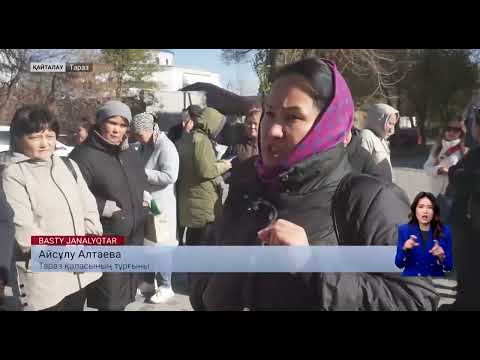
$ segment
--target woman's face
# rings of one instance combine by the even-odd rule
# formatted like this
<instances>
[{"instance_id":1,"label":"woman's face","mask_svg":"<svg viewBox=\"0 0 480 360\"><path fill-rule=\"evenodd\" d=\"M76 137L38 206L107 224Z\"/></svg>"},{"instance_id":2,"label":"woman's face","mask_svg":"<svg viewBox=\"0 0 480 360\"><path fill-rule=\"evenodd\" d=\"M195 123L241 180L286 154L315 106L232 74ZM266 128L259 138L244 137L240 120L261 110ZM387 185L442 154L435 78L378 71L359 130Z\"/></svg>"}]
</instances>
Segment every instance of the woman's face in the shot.
<instances>
[{"instance_id":1,"label":"woman's face","mask_svg":"<svg viewBox=\"0 0 480 360\"><path fill-rule=\"evenodd\" d=\"M255 139L258 137L258 129L261 112L256 112L248 116L245 122L246 126L246 134L248 138Z\"/></svg>"},{"instance_id":2,"label":"woman's face","mask_svg":"<svg viewBox=\"0 0 480 360\"><path fill-rule=\"evenodd\" d=\"M88 132L86 128L82 126L79 126L76 131L75 136L75 140L77 144L81 144L88 136Z\"/></svg>"},{"instance_id":3,"label":"woman's face","mask_svg":"<svg viewBox=\"0 0 480 360\"><path fill-rule=\"evenodd\" d=\"M283 161L287 160L297 144L302 140L309 131L313 125L320 112L313 99L307 91L304 84L306 81L302 76L296 75L289 75L278 79L273 83L271 93L267 98L265 104L265 113L260 125L261 146L262 160L266 166L273 167L280 165Z\"/></svg>"},{"instance_id":4,"label":"woman's face","mask_svg":"<svg viewBox=\"0 0 480 360\"><path fill-rule=\"evenodd\" d=\"M395 133L395 126L398 121L398 115L396 114L391 114L385 125L385 131L386 137L384 138L388 138L391 136Z\"/></svg>"},{"instance_id":5,"label":"woman's face","mask_svg":"<svg viewBox=\"0 0 480 360\"><path fill-rule=\"evenodd\" d=\"M139 142L143 144L147 144L150 140L152 138L153 132L152 130L145 130L139 133L135 133L134 138Z\"/></svg>"},{"instance_id":6,"label":"woman's face","mask_svg":"<svg viewBox=\"0 0 480 360\"><path fill-rule=\"evenodd\" d=\"M460 138L462 133L461 123L459 121L453 120L448 122L446 129L445 127L444 135L444 139L447 141L451 141L456 140Z\"/></svg>"},{"instance_id":7,"label":"woman's face","mask_svg":"<svg viewBox=\"0 0 480 360\"><path fill-rule=\"evenodd\" d=\"M416 211L416 215L417 219L420 224L427 225L432 221L434 214L433 205L431 201L426 197L422 198L421 198L417 204Z\"/></svg>"},{"instance_id":8,"label":"woman's face","mask_svg":"<svg viewBox=\"0 0 480 360\"><path fill-rule=\"evenodd\" d=\"M194 126L194 122L189 118L185 123L184 121L183 127L185 131L185 132L190 133L192 130Z\"/></svg>"},{"instance_id":9,"label":"woman's face","mask_svg":"<svg viewBox=\"0 0 480 360\"><path fill-rule=\"evenodd\" d=\"M123 141L126 135L128 128L128 124L127 120L120 116L116 116L106 119L102 126L101 131L102 136L112 143L116 145L120 145Z\"/></svg>"},{"instance_id":10,"label":"woman's face","mask_svg":"<svg viewBox=\"0 0 480 360\"><path fill-rule=\"evenodd\" d=\"M20 140L17 146L18 151L29 157L29 158L43 160L48 160L52 155L55 150L56 144L56 133L49 129L42 131L23 136Z\"/></svg>"}]
</instances>

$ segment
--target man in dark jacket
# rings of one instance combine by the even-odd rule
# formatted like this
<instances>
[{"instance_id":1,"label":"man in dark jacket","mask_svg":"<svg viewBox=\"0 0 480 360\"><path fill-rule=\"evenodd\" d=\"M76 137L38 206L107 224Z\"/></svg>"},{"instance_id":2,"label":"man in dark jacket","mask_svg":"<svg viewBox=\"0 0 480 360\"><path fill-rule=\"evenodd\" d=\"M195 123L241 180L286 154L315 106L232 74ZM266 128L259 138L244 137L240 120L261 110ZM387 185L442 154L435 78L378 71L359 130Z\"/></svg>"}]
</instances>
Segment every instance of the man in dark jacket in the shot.
<instances>
[{"instance_id":1,"label":"man in dark jacket","mask_svg":"<svg viewBox=\"0 0 480 360\"><path fill-rule=\"evenodd\" d=\"M148 209L143 205L144 193L147 183L143 163L135 149L128 147L127 131L132 118L130 109L127 105L117 101L111 101L104 104L97 112L97 121L95 129L84 142L73 150L70 157L77 162L90 189L95 196L103 227L104 234L125 236L127 245L143 245L144 237L144 225ZM104 310L123 310L127 304L134 301L137 288L137 275L130 273L104 273L102 277L87 288L88 306Z\"/></svg>"},{"instance_id":2,"label":"man in dark jacket","mask_svg":"<svg viewBox=\"0 0 480 360\"><path fill-rule=\"evenodd\" d=\"M381 178L389 182L392 182L392 175L391 170L387 163L382 162L378 164L376 164L371 154L361 146L361 142L360 131L353 127L349 135L345 140L346 149L348 154L348 158L354 170L362 174L366 174Z\"/></svg>"},{"instance_id":3,"label":"man in dark jacket","mask_svg":"<svg viewBox=\"0 0 480 360\"><path fill-rule=\"evenodd\" d=\"M452 226L454 265L457 275L457 293L456 300L451 309L456 310L480 310L480 271L478 265L478 256L480 248L480 148L478 146L469 152L465 156L457 165L450 167L449 172L449 190L455 195L449 220ZM472 126L472 133L475 141L480 141L480 109L476 111L475 122Z\"/></svg>"}]
</instances>

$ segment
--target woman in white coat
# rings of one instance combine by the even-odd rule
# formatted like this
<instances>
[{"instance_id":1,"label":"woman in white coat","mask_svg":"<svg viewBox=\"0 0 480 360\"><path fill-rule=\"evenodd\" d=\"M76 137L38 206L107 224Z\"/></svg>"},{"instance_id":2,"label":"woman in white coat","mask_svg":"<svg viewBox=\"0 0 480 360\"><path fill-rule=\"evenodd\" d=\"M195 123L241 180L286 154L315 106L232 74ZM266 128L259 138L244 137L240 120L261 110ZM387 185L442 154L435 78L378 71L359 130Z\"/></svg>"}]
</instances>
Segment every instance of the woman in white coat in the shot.
<instances>
[{"instance_id":1,"label":"woman in white coat","mask_svg":"<svg viewBox=\"0 0 480 360\"><path fill-rule=\"evenodd\" d=\"M101 273L43 272L32 272L29 259L31 250L31 236L48 235L101 235L103 231L95 199L88 187L77 165L74 161L53 155L59 130L59 123L46 108L39 106L27 106L16 111L10 130L11 147L15 155L10 159L10 163L2 173L2 185L8 202L14 213L15 236L16 244L24 256L22 260L16 262L20 295L25 310L55 310L59 311L72 310L83 311L86 296L84 287L101 277Z\"/></svg>"},{"instance_id":2,"label":"woman in white coat","mask_svg":"<svg viewBox=\"0 0 480 360\"><path fill-rule=\"evenodd\" d=\"M424 166L426 173L430 176L432 193L436 196L440 194L445 194L449 183L448 176L448 169L452 166L457 164L466 152L464 141L466 130L462 116L458 116L449 121L442 134L434 145Z\"/></svg>"},{"instance_id":3,"label":"woman in white coat","mask_svg":"<svg viewBox=\"0 0 480 360\"><path fill-rule=\"evenodd\" d=\"M145 170L148 180L149 186L146 190L151 194L161 212L165 214L168 222L169 234L171 238L169 242L178 244L177 235L177 214L176 207L175 182L177 181L179 169L179 156L176 148L174 144L167 136L164 132L160 131L158 127L155 123L153 115L148 113L142 113L135 116L132 121L132 131L135 138L139 141L140 145L138 149L145 163ZM147 274L146 279L147 282L153 283L155 278L159 286L156 292L149 300L154 303L163 303L174 296L171 284L171 273L158 273L155 277L154 274Z\"/></svg>"},{"instance_id":4,"label":"woman in white coat","mask_svg":"<svg viewBox=\"0 0 480 360\"><path fill-rule=\"evenodd\" d=\"M362 147L366 149L373 157L376 164L382 166L388 167L393 176L388 138L394 134L395 126L399 119L399 111L392 107L386 104L376 104L371 106L368 112L366 122L364 128L360 133L362 141Z\"/></svg>"}]
</instances>

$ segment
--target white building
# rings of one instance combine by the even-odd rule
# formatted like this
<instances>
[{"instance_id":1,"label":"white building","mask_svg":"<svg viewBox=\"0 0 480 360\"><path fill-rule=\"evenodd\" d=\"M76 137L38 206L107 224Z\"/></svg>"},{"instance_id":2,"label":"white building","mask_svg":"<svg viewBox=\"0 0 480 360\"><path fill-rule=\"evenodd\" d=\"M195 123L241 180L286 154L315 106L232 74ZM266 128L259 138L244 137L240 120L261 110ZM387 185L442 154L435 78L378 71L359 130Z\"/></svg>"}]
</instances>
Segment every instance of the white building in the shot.
<instances>
[{"instance_id":1,"label":"white building","mask_svg":"<svg viewBox=\"0 0 480 360\"><path fill-rule=\"evenodd\" d=\"M164 91L177 91L182 88L197 82L203 82L213 84L221 87L220 78L220 74L202 70L178 66L175 65L174 53L168 50L154 50L156 53L156 62L160 67L160 71L154 72L149 80L157 83L157 89Z\"/></svg>"}]
</instances>

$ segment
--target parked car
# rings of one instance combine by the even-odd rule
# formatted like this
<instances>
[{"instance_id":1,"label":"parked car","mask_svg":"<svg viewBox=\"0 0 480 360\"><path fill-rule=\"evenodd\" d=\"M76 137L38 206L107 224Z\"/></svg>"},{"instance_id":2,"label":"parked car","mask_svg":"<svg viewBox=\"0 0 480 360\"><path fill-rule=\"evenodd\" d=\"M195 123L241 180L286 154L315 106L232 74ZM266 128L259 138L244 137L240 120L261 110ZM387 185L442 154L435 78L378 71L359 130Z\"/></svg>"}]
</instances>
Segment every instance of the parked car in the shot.
<instances>
[{"instance_id":1,"label":"parked car","mask_svg":"<svg viewBox=\"0 0 480 360\"><path fill-rule=\"evenodd\" d=\"M0 152L8 151L10 147L10 126L0 126ZM56 144L56 148L55 153L56 155L65 157L69 155L69 153L73 150L73 146L68 146L57 140Z\"/></svg>"},{"instance_id":2,"label":"parked car","mask_svg":"<svg viewBox=\"0 0 480 360\"><path fill-rule=\"evenodd\" d=\"M9 131L10 127L8 126L0 126L0 152L7 151L9 150L10 144L10 138Z\"/></svg>"},{"instance_id":3,"label":"parked car","mask_svg":"<svg viewBox=\"0 0 480 360\"><path fill-rule=\"evenodd\" d=\"M413 147L417 144L418 136L418 128L401 128L396 130L389 140L391 147L405 147L403 148Z\"/></svg>"}]
</instances>

